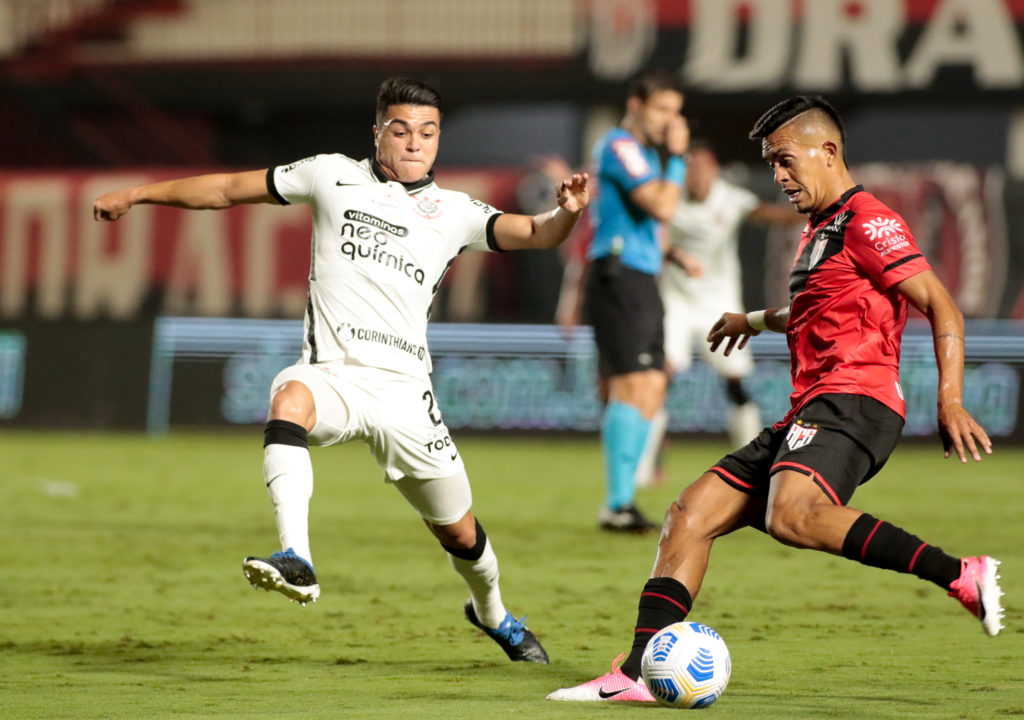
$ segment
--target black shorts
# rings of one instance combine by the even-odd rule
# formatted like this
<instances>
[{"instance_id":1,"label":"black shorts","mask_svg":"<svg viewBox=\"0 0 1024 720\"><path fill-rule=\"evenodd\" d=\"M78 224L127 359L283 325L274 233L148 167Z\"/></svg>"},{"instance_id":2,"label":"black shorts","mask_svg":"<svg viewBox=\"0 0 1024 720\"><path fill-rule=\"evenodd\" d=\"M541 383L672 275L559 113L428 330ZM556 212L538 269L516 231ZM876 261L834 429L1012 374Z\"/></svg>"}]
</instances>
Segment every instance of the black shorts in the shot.
<instances>
[{"instance_id":1,"label":"black shorts","mask_svg":"<svg viewBox=\"0 0 1024 720\"><path fill-rule=\"evenodd\" d=\"M664 310L655 276L623 266L617 257L607 257L594 260L587 279L584 311L586 320L593 326L598 355L600 377L605 377L652 369L663 370L665 361L664 346Z\"/></svg>"},{"instance_id":2,"label":"black shorts","mask_svg":"<svg viewBox=\"0 0 1024 720\"><path fill-rule=\"evenodd\" d=\"M755 496L767 496L772 474L784 470L793 470L809 475L835 505L846 505L859 485L873 477L884 465L899 439L904 423L898 414L878 401L866 396L843 394L824 394L811 399L798 413L791 423L779 429L768 427L747 445L726 456L710 470L736 489Z\"/></svg>"}]
</instances>

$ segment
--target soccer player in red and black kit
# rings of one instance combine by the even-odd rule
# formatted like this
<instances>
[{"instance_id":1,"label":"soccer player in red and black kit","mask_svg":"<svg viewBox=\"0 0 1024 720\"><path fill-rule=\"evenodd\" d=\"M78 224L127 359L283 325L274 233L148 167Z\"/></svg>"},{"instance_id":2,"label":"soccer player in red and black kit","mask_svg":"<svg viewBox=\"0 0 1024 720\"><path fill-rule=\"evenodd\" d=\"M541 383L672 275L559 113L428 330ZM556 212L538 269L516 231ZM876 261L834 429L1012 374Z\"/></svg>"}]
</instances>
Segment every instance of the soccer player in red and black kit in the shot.
<instances>
[{"instance_id":1,"label":"soccer player in red and black kit","mask_svg":"<svg viewBox=\"0 0 1024 720\"><path fill-rule=\"evenodd\" d=\"M686 489L667 511L651 576L641 593L632 649L623 664L595 680L551 693L548 699L588 701L654 701L639 677L641 656L647 641L660 629L686 618L702 583L714 539L743 527L755 526L788 546L821 550L868 565L912 574L935 583L980 619L987 634L996 635L1003 628L996 560L988 556L956 558L902 529L847 505L857 487L880 471L898 441L904 422L904 402L898 376L901 338L910 303L931 323L938 373L938 425L947 458L954 451L962 462L992 451L988 436L962 406L964 327L961 312L916 245L902 218L853 181L845 164L843 124L833 107L820 97L799 96L785 100L764 113L749 135L762 143L762 154L795 209L809 216L790 275L790 306L742 314L725 313L707 336L713 350L725 343L726 355L765 329L786 333L791 353L792 407L785 417L740 449L723 458Z\"/></svg>"}]
</instances>

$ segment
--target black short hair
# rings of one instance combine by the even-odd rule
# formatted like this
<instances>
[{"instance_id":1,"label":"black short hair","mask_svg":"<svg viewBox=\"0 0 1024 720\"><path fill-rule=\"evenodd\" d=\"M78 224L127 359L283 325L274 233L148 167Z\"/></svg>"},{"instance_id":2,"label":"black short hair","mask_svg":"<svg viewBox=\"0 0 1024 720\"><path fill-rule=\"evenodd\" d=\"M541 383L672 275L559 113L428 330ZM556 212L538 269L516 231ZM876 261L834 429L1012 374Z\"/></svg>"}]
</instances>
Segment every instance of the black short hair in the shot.
<instances>
[{"instance_id":1,"label":"black short hair","mask_svg":"<svg viewBox=\"0 0 1024 720\"><path fill-rule=\"evenodd\" d=\"M684 94L682 83L677 74L664 69L650 69L642 72L632 78L627 86L627 97L634 97L646 102L654 93L667 90L676 92L680 95Z\"/></svg>"},{"instance_id":2,"label":"black short hair","mask_svg":"<svg viewBox=\"0 0 1024 720\"><path fill-rule=\"evenodd\" d=\"M440 94L432 87L423 82L414 80L403 76L394 76L385 80L381 85L378 92L376 103L376 120L379 125L390 106L403 104L436 107L440 112L441 102Z\"/></svg>"},{"instance_id":3,"label":"black short hair","mask_svg":"<svg viewBox=\"0 0 1024 720\"><path fill-rule=\"evenodd\" d=\"M844 150L846 143L845 127L842 120L835 108L826 100L822 97L817 95L811 96L802 95L788 98L770 108L757 120L749 134L751 140L763 139L794 118L808 111L815 110L823 112L837 128Z\"/></svg>"}]
</instances>

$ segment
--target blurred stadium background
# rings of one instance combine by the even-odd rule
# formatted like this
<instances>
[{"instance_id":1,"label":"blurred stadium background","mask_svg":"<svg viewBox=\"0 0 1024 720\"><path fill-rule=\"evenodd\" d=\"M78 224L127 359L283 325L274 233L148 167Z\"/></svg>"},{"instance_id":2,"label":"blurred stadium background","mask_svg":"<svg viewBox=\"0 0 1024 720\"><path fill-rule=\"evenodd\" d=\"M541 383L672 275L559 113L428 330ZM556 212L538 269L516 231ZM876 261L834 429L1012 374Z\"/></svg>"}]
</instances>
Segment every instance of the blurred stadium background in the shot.
<instances>
[{"instance_id":1,"label":"blurred stadium background","mask_svg":"<svg viewBox=\"0 0 1024 720\"><path fill-rule=\"evenodd\" d=\"M269 378L298 355L308 262L308 221L303 209L254 206L207 214L141 206L116 225L93 223L90 206L95 195L131 183L213 170L262 168L322 152L368 155L375 89L391 73L422 78L439 88L446 103L439 180L507 210L537 211L551 198L539 169L552 156L583 167L594 137L620 118L625 78L647 66L678 70L688 88L686 112L696 133L711 140L731 177L767 198L778 197L746 131L762 110L788 94L813 92L827 95L846 117L854 176L901 212L969 319L967 402L998 441L1024 442L1020 389L1024 355L1024 0L288 0L0 0L0 426L144 429L159 433L174 425L228 426L261 423ZM600 413L593 395L593 357L586 329L564 338L552 324L566 250L504 257L461 257L438 297L431 334L437 394L454 429L592 431ZM760 308L783 297L794 232L749 230L742 241L747 305ZM699 364L673 383L670 404L674 431L721 433L724 400L711 373ZM935 378L930 343L918 319L909 330L904 362L910 436L934 433ZM757 338L759 368L750 386L769 418L785 407L789 375L782 338Z\"/></svg>"}]
</instances>

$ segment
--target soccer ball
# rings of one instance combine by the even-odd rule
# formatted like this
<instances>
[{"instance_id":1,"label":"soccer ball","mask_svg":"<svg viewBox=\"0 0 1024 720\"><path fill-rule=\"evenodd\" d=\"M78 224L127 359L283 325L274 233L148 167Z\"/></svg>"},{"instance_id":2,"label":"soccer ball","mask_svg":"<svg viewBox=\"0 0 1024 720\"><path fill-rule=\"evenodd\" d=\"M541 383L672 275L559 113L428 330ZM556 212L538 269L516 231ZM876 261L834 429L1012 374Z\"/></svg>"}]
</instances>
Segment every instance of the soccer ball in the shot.
<instances>
[{"instance_id":1,"label":"soccer ball","mask_svg":"<svg viewBox=\"0 0 1024 720\"><path fill-rule=\"evenodd\" d=\"M642 657L642 679L659 704L677 708L704 708L715 702L725 690L731 675L731 658L726 644L715 630L705 625L694 622L678 622L662 629L649 640Z\"/></svg>"}]
</instances>

